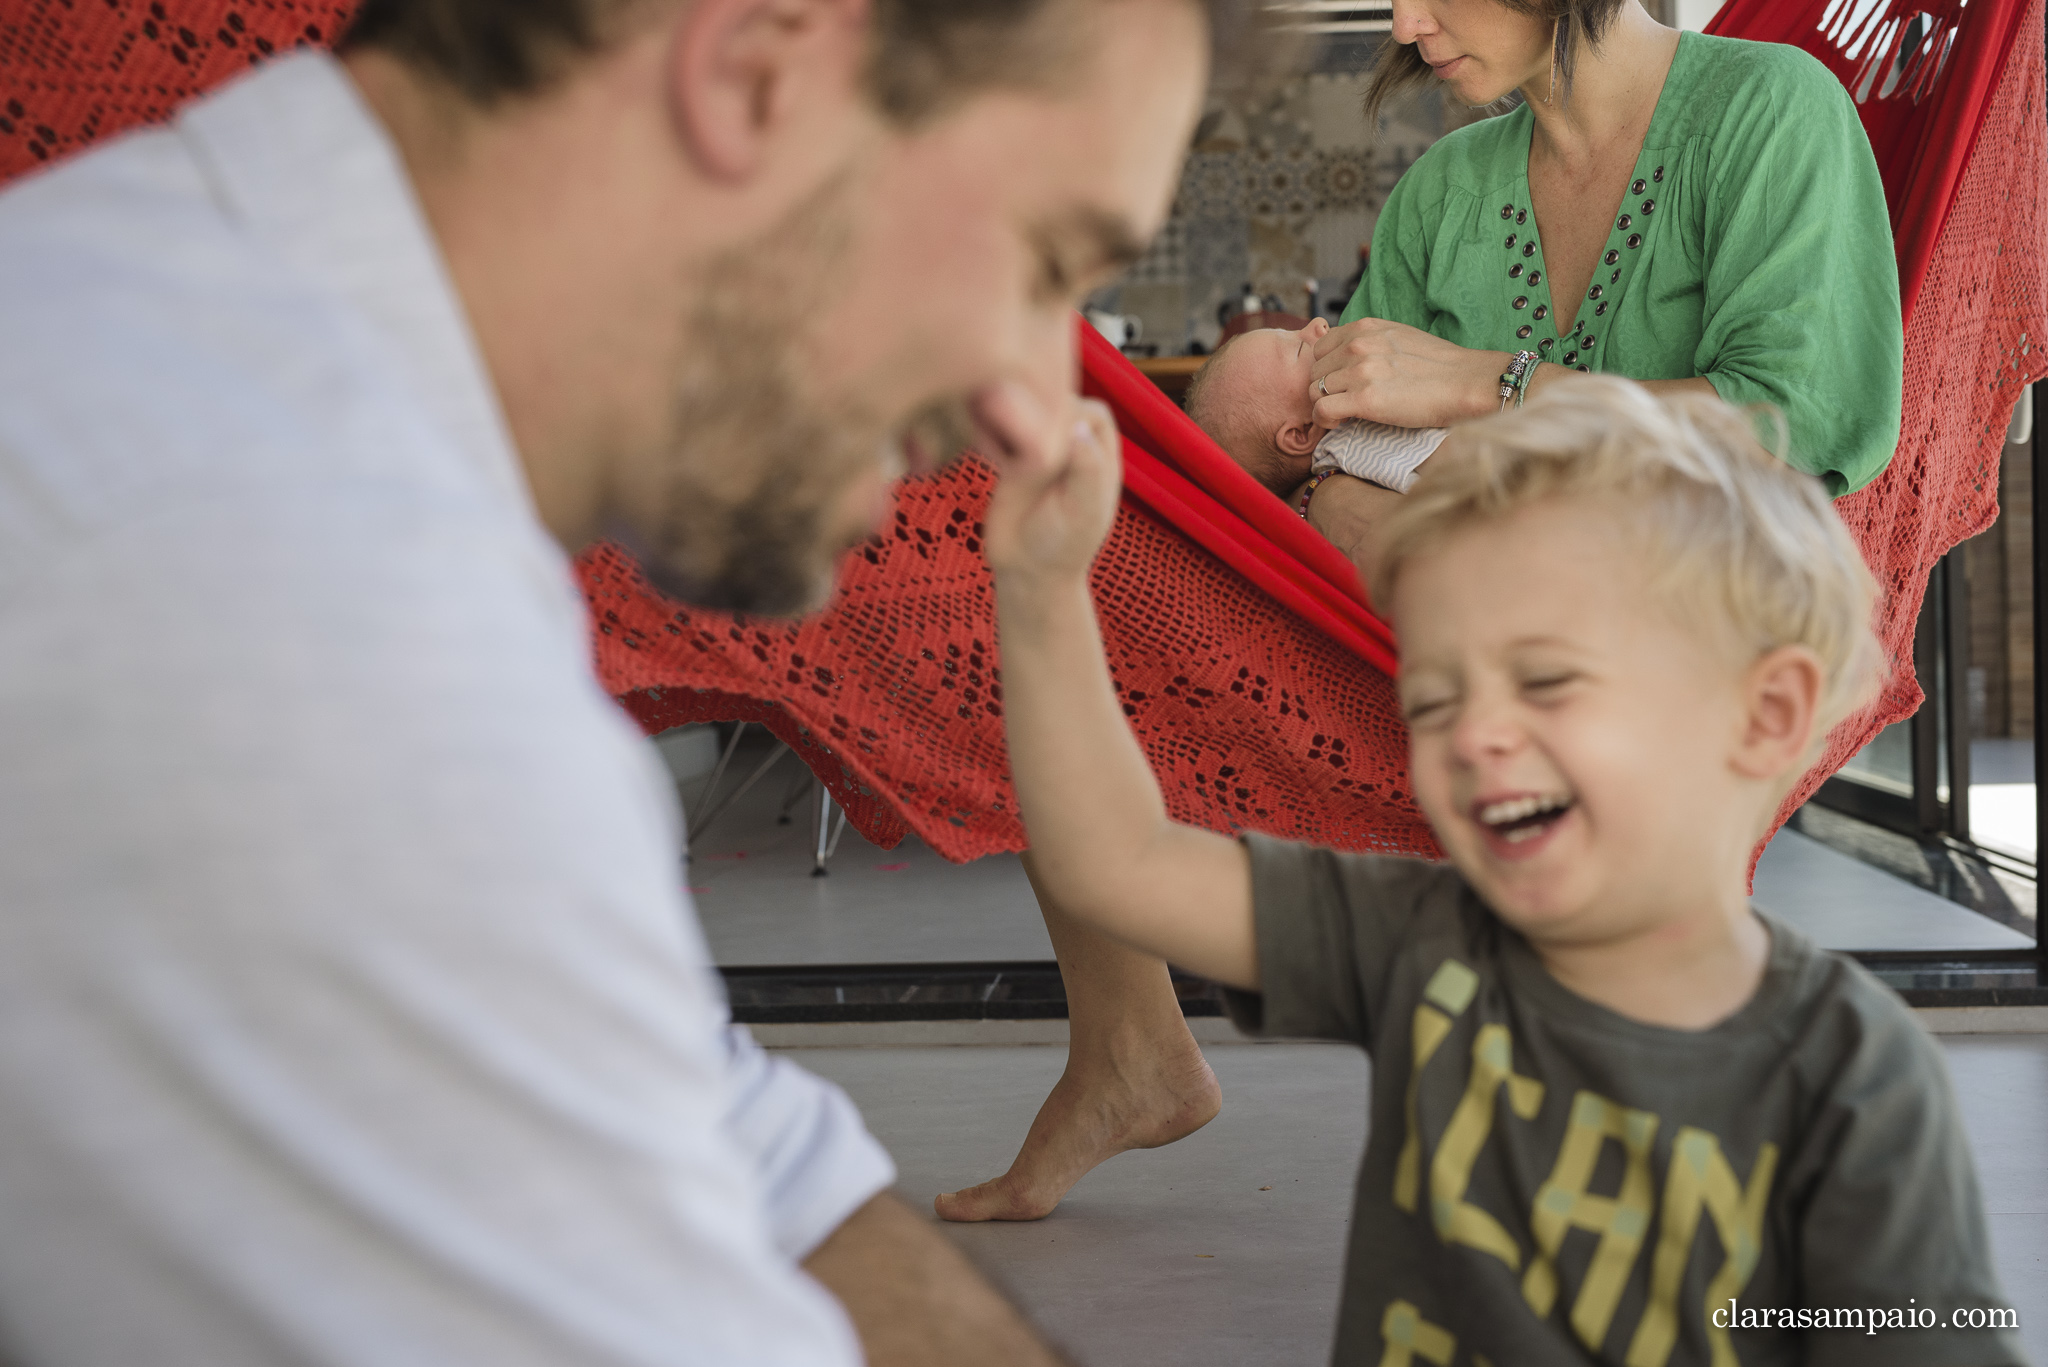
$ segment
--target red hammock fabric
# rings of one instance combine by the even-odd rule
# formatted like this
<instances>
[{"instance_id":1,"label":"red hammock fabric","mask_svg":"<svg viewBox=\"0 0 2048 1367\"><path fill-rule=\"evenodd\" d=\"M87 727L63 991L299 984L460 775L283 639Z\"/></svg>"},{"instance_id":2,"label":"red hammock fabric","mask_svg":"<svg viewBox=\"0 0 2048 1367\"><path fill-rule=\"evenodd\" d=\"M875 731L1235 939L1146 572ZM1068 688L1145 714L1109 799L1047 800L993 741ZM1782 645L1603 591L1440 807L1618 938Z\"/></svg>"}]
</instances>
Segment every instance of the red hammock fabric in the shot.
<instances>
[{"instance_id":1,"label":"red hammock fabric","mask_svg":"<svg viewBox=\"0 0 2048 1367\"><path fill-rule=\"evenodd\" d=\"M1222 830L1257 829L1342 848L1433 852L1434 846L1405 788L1405 739L1388 680L1393 644L1340 557L1247 478L1109 346L1084 329L1085 388L1114 406L1125 437L1126 501L1093 577L1117 685L1178 819ZM1880 627L1896 668L1879 701L1841 728L1788 811L1881 728L1919 705L1909 649L1921 591L1934 560L1993 519L2000 433L2023 386L2044 372L2039 339L2048 328L2048 153L2043 141L2041 44L2042 0L1938 0L1931 27L1908 34L1899 0L1729 0L1715 32L1798 43L1870 97L1861 104L1891 200L1908 312L1905 423L1899 452L1882 478L1839 505L1887 592ZM1023 845L1007 779L989 585L976 537L990 477L971 462L941 477L904 486L893 531L850 559L832 610L795 627L680 608L653 595L621 552L601 546L578 562L593 609L599 672L650 731L690 720L759 720L797 748L869 838L891 846L910 830L956 861ZM0 181L172 107L277 48L331 40L354 8L350 0L25 1L0 18Z\"/></svg>"},{"instance_id":2,"label":"red hammock fabric","mask_svg":"<svg viewBox=\"0 0 2048 1367\"><path fill-rule=\"evenodd\" d=\"M1928 573L1947 550L1988 528L1997 515L1998 467L2009 416L2028 385L2048 372L2048 126L2044 126L2042 0L1939 0L1922 44L1909 47L1906 21L1920 9L1917 2L1730 0L1710 27L1721 34L1795 43L1818 57L1863 99L1858 108L1876 152L1892 212L1906 318L1903 424L1898 452L1877 481L1836 504L1883 589L1877 630L1894 667L1873 706L1836 729L1822 758L1780 810L1779 823L1885 726L1913 714L1923 698L1912 667L1913 636ZM1889 99L1882 95L1894 66L1904 67ZM1911 64L1916 49L1933 65Z\"/></svg>"},{"instance_id":3,"label":"red hammock fabric","mask_svg":"<svg viewBox=\"0 0 2048 1367\"><path fill-rule=\"evenodd\" d=\"M335 40L359 0L95 0L89 6L65 0L9 0L0 7L0 182L136 124L162 119L181 103L278 50Z\"/></svg>"},{"instance_id":4,"label":"red hammock fabric","mask_svg":"<svg viewBox=\"0 0 2048 1367\"><path fill-rule=\"evenodd\" d=\"M1231 461L1165 396L1084 323L1080 330L1086 392L1111 404L1124 437L1125 501L1092 576L1106 644L1125 710L1150 757L1176 819L1217 829L1255 829L1344 848L1434 852L1435 846L1405 787L1405 737L1388 675L1394 663L1391 634L1369 611L1349 562ZM869 839L892 846L909 830L956 861L1024 846L1009 787L994 644L992 590L977 535L993 477L971 460L940 476L902 486L893 531L851 557L830 610L799 624L749 622L678 606L651 593L623 552L601 547L579 562L598 623L598 656L606 683L649 731L694 720L758 720L800 752Z\"/></svg>"}]
</instances>

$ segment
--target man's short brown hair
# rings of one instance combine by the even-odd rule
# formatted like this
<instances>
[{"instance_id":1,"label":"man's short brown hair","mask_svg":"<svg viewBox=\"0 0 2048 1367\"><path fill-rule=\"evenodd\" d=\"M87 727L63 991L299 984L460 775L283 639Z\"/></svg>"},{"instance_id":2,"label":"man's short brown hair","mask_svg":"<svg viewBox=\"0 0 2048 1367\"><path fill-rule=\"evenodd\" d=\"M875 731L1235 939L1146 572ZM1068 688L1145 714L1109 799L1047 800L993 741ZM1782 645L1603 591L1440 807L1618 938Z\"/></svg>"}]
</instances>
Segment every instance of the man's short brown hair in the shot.
<instances>
[{"instance_id":1,"label":"man's short brown hair","mask_svg":"<svg viewBox=\"0 0 2048 1367\"><path fill-rule=\"evenodd\" d=\"M445 84L478 107L542 91L582 57L599 51L640 15L683 0L365 0L341 47L380 49ZM913 124L941 112L967 94L995 87L1033 87L1051 82L1078 57L1056 25L1041 24L1051 9L1064 5L1081 12L1099 0L874 0L867 85L878 106L898 122ZM1213 53L1229 75L1263 59L1261 9L1256 0L1190 0L1208 15Z\"/></svg>"}]
</instances>

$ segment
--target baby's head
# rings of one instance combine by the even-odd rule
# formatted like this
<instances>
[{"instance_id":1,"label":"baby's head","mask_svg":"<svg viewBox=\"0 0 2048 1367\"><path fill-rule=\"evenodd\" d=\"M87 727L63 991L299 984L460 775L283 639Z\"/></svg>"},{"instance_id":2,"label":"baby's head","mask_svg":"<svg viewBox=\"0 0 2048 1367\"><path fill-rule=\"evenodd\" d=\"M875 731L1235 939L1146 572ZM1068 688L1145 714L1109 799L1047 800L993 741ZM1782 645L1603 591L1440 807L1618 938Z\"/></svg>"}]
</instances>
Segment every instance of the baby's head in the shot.
<instances>
[{"instance_id":1,"label":"baby's head","mask_svg":"<svg viewBox=\"0 0 2048 1367\"><path fill-rule=\"evenodd\" d=\"M1662 402L1626 380L1572 377L1514 412L1456 427L1386 526L1372 588L1402 640L1401 699L1410 723L1414 792L1445 848L1495 912L1538 943L1587 943L1650 928L1705 894L1739 908L1753 845L1832 727L1871 695L1884 658L1870 626L1874 583L1819 483L1762 451L1748 417L1713 398L1686 396Z\"/></svg>"},{"instance_id":2,"label":"baby's head","mask_svg":"<svg viewBox=\"0 0 2048 1367\"><path fill-rule=\"evenodd\" d=\"M1329 323L1318 318L1299 330L1265 329L1245 332L1225 343L1195 375L1185 396L1186 412L1243 468L1268 489L1283 497L1308 476L1314 449L1324 430L1314 423L1309 391L1315 341L1328 331Z\"/></svg>"}]
</instances>

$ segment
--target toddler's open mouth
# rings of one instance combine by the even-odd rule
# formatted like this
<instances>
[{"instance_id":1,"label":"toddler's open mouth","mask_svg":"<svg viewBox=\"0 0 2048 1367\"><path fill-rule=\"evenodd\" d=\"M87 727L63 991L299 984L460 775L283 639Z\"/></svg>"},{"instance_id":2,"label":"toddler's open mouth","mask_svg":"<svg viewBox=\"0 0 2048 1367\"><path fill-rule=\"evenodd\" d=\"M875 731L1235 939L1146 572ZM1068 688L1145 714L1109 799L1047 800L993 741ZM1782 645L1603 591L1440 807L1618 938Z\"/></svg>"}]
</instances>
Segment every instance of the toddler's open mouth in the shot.
<instances>
[{"instance_id":1,"label":"toddler's open mouth","mask_svg":"<svg viewBox=\"0 0 2048 1367\"><path fill-rule=\"evenodd\" d=\"M1541 836L1572 809L1575 800L1568 794L1526 794L1507 798L1487 799L1474 803L1473 818L1493 837L1511 845L1523 843Z\"/></svg>"}]
</instances>

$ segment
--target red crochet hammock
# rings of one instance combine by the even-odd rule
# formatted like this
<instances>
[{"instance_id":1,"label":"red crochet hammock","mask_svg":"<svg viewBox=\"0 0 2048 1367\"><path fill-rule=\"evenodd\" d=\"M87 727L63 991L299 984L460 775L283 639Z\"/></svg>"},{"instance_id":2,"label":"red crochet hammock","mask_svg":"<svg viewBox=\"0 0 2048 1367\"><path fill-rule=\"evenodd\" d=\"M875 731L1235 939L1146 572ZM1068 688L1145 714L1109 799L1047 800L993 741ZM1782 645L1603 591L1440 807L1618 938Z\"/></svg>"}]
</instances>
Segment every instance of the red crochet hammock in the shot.
<instances>
[{"instance_id":1,"label":"red crochet hammock","mask_svg":"<svg viewBox=\"0 0 2048 1367\"><path fill-rule=\"evenodd\" d=\"M1252 828L1348 849L1434 850L1405 785L1405 739L1389 683L1394 644L1341 557L1253 483L1092 330L1083 329L1084 388L1113 406L1125 437L1126 501L1093 576L1117 688L1178 819L1222 830ZM1896 665L1879 701L1840 728L1786 812L1875 734L1919 705L1909 646L1927 572L1942 553L1992 521L2003 424L2025 385L2046 371L2039 346L2048 322L2048 163L2043 126L2042 0L1931 0L1927 17L1902 0L1729 0L1713 31L1804 46L1858 92L1892 207L1908 321L1904 427L1899 452L1876 483L1838 504L1886 591L1879 628ZM956 861L1023 846L1006 770L990 588L977 537L991 478L970 462L944 476L904 486L892 532L849 558L833 608L795 627L682 608L653 594L620 551L601 546L578 562L594 613L599 672L622 702L650 731L693 720L757 720L795 747L871 840L890 846L912 831ZM0 19L0 180L169 109L278 47L329 41L354 6L347 0L26 1Z\"/></svg>"}]
</instances>

